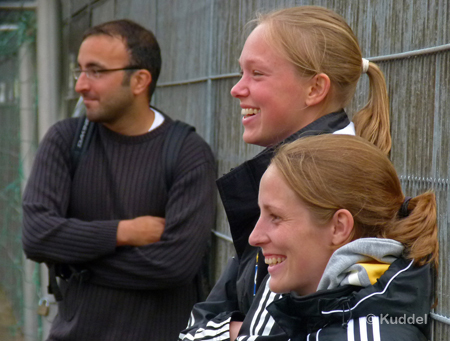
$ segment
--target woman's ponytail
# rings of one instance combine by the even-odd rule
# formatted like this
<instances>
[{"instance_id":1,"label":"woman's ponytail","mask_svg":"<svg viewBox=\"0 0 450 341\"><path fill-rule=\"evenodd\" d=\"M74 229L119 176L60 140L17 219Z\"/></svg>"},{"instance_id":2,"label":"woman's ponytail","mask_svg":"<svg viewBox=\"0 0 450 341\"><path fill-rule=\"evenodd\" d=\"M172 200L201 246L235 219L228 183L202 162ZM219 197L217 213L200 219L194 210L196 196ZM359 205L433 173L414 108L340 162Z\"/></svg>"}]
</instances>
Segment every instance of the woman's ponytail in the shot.
<instances>
[{"instance_id":1,"label":"woman's ponytail","mask_svg":"<svg viewBox=\"0 0 450 341\"><path fill-rule=\"evenodd\" d=\"M397 240L405 246L406 256L411 259L414 259L415 264L421 266L427 263L433 263L437 266L439 248L437 234L438 233L437 226L436 201L435 195L431 190L409 200L408 208L409 216L405 217L398 216L398 220L393 224L392 228L384 230L383 237Z\"/></svg>"},{"instance_id":2,"label":"woman's ponytail","mask_svg":"<svg viewBox=\"0 0 450 341\"><path fill-rule=\"evenodd\" d=\"M389 103L385 79L383 74L376 64L370 62L367 72L369 79L369 95L368 102L365 107L355 114L353 118L357 135L362 137L375 145L386 154L389 154L391 147L390 122L389 117Z\"/></svg>"}]
</instances>

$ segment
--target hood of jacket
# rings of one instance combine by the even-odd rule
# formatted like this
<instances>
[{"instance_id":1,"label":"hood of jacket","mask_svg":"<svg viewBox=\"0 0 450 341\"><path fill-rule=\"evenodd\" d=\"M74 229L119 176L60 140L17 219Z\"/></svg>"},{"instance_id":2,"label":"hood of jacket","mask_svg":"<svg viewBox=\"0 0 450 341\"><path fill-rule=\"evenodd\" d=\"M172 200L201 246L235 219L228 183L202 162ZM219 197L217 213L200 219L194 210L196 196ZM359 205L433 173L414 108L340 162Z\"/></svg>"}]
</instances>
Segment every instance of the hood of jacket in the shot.
<instances>
[{"instance_id":1,"label":"hood of jacket","mask_svg":"<svg viewBox=\"0 0 450 341\"><path fill-rule=\"evenodd\" d=\"M317 291L331 289L348 284L365 287L375 283L378 278L383 274L394 261L401 257L405 247L399 242L395 240L382 238L360 238L349 243L341 247L335 251L328 262L318 286Z\"/></svg>"}]
</instances>

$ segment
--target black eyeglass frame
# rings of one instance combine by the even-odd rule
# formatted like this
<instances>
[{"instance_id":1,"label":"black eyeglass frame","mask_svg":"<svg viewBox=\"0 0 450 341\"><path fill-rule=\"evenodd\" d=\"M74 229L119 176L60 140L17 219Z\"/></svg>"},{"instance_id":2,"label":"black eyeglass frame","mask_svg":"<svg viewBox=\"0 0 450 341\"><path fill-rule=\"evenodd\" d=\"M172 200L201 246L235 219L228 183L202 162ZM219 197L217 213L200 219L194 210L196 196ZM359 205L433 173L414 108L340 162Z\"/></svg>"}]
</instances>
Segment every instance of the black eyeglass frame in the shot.
<instances>
[{"instance_id":1,"label":"black eyeglass frame","mask_svg":"<svg viewBox=\"0 0 450 341\"><path fill-rule=\"evenodd\" d=\"M128 70L137 70L142 69L141 67L137 66L127 66L129 67L110 69L91 69L83 70L80 68L75 68L70 71L72 71L72 75L75 80L78 80L81 75L81 73L85 73L87 78L90 79L97 79L99 78L99 74L109 72L121 71ZM89 73L93 75L93 77L89 77Z\"/></svg>"}]
</instances>

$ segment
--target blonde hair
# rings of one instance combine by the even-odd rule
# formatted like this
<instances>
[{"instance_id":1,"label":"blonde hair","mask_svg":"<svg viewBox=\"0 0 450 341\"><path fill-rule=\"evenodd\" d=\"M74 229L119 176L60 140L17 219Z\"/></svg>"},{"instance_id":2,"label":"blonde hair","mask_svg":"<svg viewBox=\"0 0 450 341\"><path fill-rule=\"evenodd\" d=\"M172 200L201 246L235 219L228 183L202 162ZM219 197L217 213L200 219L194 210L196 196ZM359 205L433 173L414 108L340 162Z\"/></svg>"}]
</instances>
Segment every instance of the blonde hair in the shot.
<instances>
[{"instance_id":1,"label":"blonde hair","mask_svg":"<svg viewBox=\"0 0 450 341\"><path fill-rule=\"evenodd\" d=\"M356 37L344 19L336 13L325 8L313 6L301 6L279 10L266 14L260 14L254 22L258 25L265 24L266 40L289 61L297 67L302 76L312 77L323 72L329 77L332 85L330 92L332 100L338 100L342 108L348 105L356 90L357 83L360 78L362 70L362 54ZM374 144L388 155L391 145L388 98L385 79L380 69L373 63L369 63L368 74L370 87L368 103L364 108L354 115L353 119L357 134Z\"/></svg>"},{"instance_id":2,"label":"blonde hair","mask_svg":"<svg viewBox=\"0 0 450 341\"><path fill-rule=\"evenodd\" d=\"M387 238L397 240L405 246L405 254L407 258L414 259L415 264L422 265L430 262L437 263L438 251L436 201L434 193L429 191L411 199L408 206L409 215L405 218L398 214L405 199L396 171L387 157L376 147L362 138L354 136L325 134L324 135L302 138L281 147L271 162L281 173L289 185L309 208L313 216L320 225L329 221L337 210L346 208L354 217L354 228L350 240L367 237Z\"/></svg>"}]
</instances>

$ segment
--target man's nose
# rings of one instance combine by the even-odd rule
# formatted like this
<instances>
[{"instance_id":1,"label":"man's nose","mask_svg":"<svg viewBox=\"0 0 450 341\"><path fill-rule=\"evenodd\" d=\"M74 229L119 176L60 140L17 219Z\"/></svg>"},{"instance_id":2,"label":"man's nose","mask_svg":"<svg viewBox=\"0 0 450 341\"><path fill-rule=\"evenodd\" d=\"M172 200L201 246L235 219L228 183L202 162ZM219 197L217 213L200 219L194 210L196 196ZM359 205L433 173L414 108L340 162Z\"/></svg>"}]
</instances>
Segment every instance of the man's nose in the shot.
<instances>
[{"instance_id":1,"label":"man's nose","mask_svg":"<svg viewBox=\"0 0 450 341\"><path fill-rule=\"evenodd\" d=\"M76 82L75 87L75 91L79 93L85 92L85 91L89 90L90 84L89 80L84 72L81 72L81 73Z\"/></svg>"}]
</instances>

